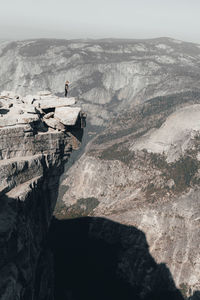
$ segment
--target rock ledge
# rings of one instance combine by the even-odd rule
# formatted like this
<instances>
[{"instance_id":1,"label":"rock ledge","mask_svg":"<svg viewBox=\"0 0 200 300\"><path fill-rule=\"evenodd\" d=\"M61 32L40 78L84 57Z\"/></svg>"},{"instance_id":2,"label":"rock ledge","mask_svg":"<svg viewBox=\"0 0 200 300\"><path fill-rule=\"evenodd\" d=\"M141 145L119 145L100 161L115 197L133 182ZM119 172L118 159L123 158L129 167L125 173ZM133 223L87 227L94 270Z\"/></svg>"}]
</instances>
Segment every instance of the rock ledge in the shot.
<instances>
[{"instance_id":1,"label":"rock ledge","mask_svg":"<svg viewBox=\"0 0 200 300\"><path fill-rule=\"evenodd\" d=\"M43 299L36 284L41 281L47 286L51 286L49 293L53 296L53 290L52 274L53 270L51 258L48 258L48 254L44 254L43 246L47 237L48 229L57 198L60 176L63 172L64 166L72 151L79 148L81 141L86 117L79 107L75 106L76 100L72 98L59 98L45 91L35 96L22 97L11 92L3 92L0 96L0 246L1 250L0 267L0 299ZM48 270L39 265L47 259ZM62 117L58 114L61 109ZM39 282L37 276L41 276ZM42 254L45 258L41 259Z\"/></svg>"}]
</instances>

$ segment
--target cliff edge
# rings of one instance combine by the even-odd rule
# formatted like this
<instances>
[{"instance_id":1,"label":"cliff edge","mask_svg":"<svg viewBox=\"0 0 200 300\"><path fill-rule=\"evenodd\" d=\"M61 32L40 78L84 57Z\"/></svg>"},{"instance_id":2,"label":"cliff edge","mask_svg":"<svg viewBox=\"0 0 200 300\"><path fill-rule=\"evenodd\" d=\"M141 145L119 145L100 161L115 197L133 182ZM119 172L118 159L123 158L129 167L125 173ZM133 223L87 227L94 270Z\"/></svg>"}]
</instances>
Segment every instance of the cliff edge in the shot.
<instances>
[{"instance_id":1,"label":"cliff edge","mask_svg":"<svg viewBox=\"0 0 200 300\"><path fill-rule=\"evenodd\" d=\"M42 292L35 289L39 273L41 285L47 292L46 299L52 299L52 274L48 270L52 259L47 259L48 253L42 258L45 246L45 240L58 193L59 178L63 171L63 165L68 159L72 151L77 149L80 145L85 124L85 116L82 112L80 107L76 107L76 98L58 98L47 91L43 91L34 96L28 96L22 97L11 92L3 92L0 96L0 246L1 250L0 265L0 299L43 299ZM44 268L45 262L48 267Z\"/></svg>"}]
</instances>

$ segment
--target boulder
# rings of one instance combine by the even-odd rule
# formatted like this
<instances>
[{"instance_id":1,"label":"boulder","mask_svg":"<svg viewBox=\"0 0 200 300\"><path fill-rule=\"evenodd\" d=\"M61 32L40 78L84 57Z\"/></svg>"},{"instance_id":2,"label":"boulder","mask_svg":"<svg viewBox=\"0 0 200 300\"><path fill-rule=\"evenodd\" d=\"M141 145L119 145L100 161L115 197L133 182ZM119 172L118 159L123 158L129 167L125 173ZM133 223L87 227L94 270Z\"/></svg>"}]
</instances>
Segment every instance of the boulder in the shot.
<instances>
[{"instance_id":1,"label":"boulder","mask_svg":"<svg viewBox=\"0 0 200 300\"><path fill-rule=\"evenodd\" d=\"M53 118L54 116L54 112L50 112L44 115L45 120L46 119Z\"/></svg>"},{"instance_id":2,"label":"boulder","mask_svg":"<svg viewBox=\"0 0 200 300\"><path fill-rule=\"evenodd\" d=\"M39 107L42 109L49 109L59 107L71 106L75 104L76 102L75 98L59 98L55 97L51 96L53 97L48 97L42 98L39 100L35 100L33 103L34 106Z\"/></svg>"},{"instance_id":3,"label":"boulder","mask_svg":"<svg viewBox=\"0 0 200 300\"><path fill-rule=\"evenodd\" d=\"M65 129L65 126L60 122L56 119L52 118L48 118L50 119L43 119L43 122L49 127L54 129L63 130Z\"/></svg>"},{"instance_id":4,"label":"boulder","mask_svg":"<svg viewBox=\"0 0 200 300\"><path fill-rule=\"evenodd\" d=\"M68 126L72 126L75 125L79 115L81 111L81 108L79 107L59 107L55 109L55 111L54 118L58 119L61 123Z\"/></svg>"}]
</instances>

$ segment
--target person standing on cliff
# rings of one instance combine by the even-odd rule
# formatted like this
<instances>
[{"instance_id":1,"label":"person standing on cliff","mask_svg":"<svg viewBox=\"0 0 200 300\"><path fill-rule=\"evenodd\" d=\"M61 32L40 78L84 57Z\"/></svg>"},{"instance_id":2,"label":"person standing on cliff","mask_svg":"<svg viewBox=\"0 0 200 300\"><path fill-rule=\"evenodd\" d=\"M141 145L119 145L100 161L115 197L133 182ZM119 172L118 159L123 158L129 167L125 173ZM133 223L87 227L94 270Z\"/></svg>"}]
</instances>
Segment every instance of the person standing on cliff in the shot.
<instances>
[{"instance_id":1,"label":"person standing on cliff","mask_svg":"<svg viewBox=\"0 0 200 300\"><path fill-rule=\"evenodd\" d=\"M67 97L69 86L69 81L66 81L65 84L65 97Z\"/></svg>"}]
</instances>

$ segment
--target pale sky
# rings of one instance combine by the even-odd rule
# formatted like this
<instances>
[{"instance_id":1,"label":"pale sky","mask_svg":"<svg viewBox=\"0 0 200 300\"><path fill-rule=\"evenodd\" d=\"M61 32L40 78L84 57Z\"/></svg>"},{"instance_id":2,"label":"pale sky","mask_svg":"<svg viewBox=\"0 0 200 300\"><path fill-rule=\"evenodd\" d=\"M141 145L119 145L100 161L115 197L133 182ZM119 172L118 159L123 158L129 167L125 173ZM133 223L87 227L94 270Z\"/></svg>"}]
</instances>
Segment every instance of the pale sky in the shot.
<instances>
[{"instance_id":1,"label":"pale sky","mask_svg":"<svg viewBox=\"0 0 200 300\"><path fill-rule=\"evenodd\" d=\"M81 38L107 38L111 37L116 38L149 38L166 36L192 42L200 43L200 0L100 0L21 0L0 0L0 39L15 39L38 38L62 38L66 39Z\"/></svg>"}]
</instances>

